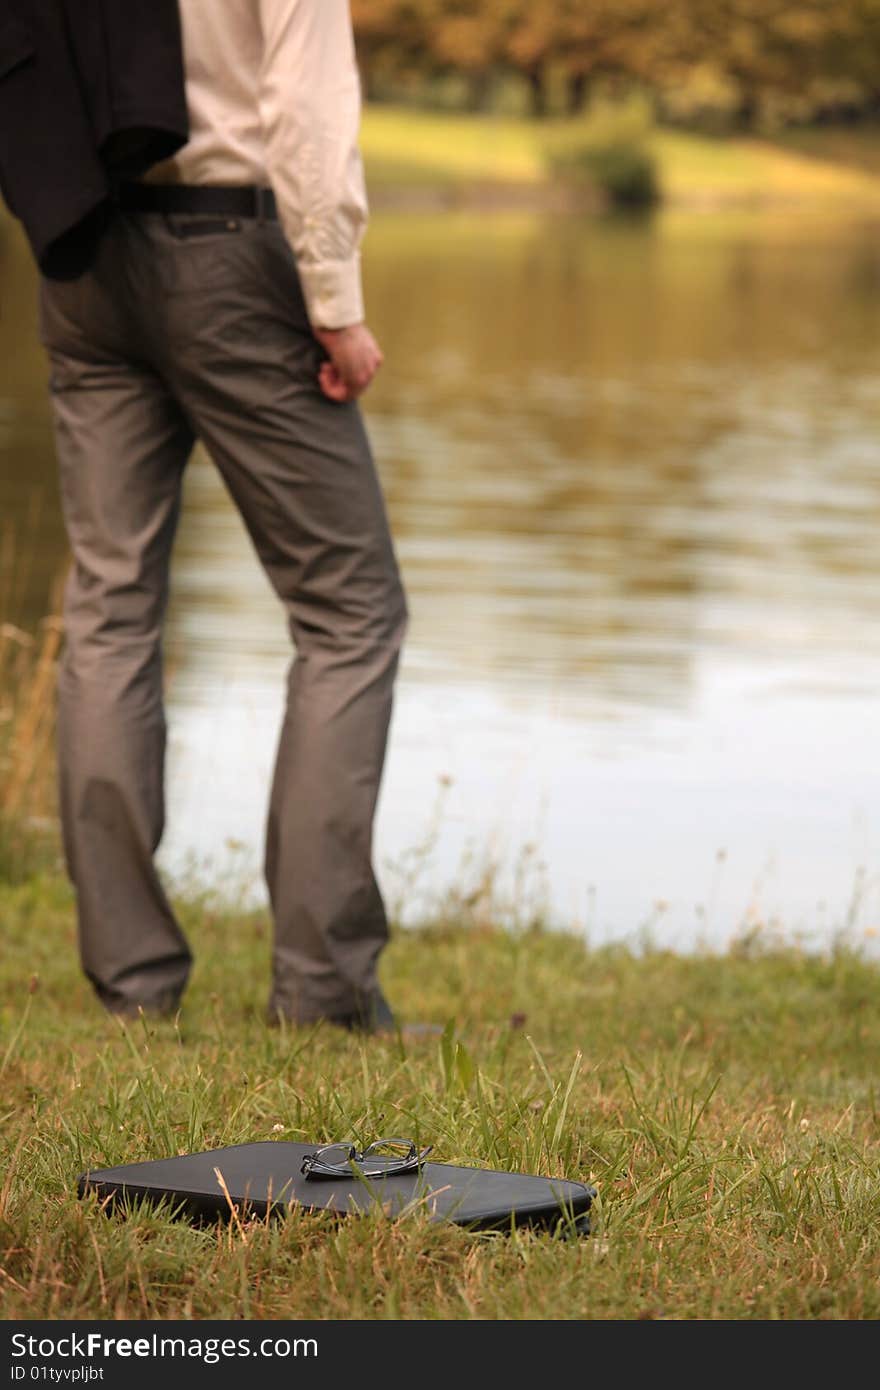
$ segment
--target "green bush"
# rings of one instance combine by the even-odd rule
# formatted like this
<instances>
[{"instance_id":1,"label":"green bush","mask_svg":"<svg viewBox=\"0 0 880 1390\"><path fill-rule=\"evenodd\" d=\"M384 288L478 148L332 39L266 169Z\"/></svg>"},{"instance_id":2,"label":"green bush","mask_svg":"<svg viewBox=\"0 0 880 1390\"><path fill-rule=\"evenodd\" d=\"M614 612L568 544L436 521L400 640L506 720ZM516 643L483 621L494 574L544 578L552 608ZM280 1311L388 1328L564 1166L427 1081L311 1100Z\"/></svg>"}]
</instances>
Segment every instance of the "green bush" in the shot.
<instances>
[{"instance_id":1,"label":"green bush","mask_svg":"<svg viewBox=\"0 0 880 1390\"><path fill-rule=\"evenodd\" d=\"M656 162L649 144L652 125L650 111L642 101L636 99L593 110L586 120L573 123L548 140L545 146L545 163L552 176L579 185L590 186L601 191L613 207L647 208L660 200L661 192Z\"/></svg>"},{"instance_id":2,"label":"green bush","mask_svg":"<svg viewBox=\"0 0 880 1390\"><path fill-rule=\"evenodd\" d=\"M655 161L649 151L641 145L621 142L597 147L587 146L573 156L565 172L570 176L585 178L600 188L615 207L648 207L659 201L660 191Z\"/></svg>"}]
</instances>

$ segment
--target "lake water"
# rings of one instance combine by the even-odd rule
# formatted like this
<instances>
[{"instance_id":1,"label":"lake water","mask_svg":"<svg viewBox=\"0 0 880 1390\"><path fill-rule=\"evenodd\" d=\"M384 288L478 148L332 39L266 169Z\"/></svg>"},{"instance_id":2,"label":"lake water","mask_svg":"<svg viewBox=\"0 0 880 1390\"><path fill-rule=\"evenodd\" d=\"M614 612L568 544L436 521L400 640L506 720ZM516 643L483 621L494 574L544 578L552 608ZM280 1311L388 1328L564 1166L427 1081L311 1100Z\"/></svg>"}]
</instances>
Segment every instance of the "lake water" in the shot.
<instances>
[{"instance_id":1,"label":"lake water","mask_svg":"<svg viewBox=\"0 0 880 1390\"><path fill-rule=\"evenodd\" d=\"M364 402L413 615L397 692L375 838L376 868L393 912L413 922L451 891L476 893L490 881L498 915L525 921L534 911L593 940L653 938L678 949L725 942L756 929L824 947L841 931L871 950L880 921L880 798L875 760L880 739L880 222L782 213L702 214L670 212L636 223L518 214L376 215L364 251L369 318L386 351L386 366ZM211 464L197 453L190 466L169 621L169 818L161 859L171 877L191 872L259 899L261 838L288 651L283 620ZM34 277L17 233L0 227L0 515L16 529L16 615L34 622L64 557L41 355L33 327Z\"/></svg>"}]
</instances>

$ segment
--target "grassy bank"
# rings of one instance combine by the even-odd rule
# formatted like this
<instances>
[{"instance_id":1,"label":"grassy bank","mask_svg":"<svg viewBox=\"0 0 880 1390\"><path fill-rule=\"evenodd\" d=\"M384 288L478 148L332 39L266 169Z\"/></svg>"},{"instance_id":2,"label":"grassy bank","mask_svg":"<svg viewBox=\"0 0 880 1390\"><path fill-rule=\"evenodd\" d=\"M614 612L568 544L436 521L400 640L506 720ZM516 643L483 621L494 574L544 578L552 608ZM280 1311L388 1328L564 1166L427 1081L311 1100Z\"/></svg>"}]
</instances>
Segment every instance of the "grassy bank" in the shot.
<instances>
[{"instance_id":1,"label":"grassy bank","mask_svg":"<svg viewBox=\"0 0 880 1390\"><path fill-rule=\"evenodd\" d=\"M443 203L554 200L554 180L547 170L555 154L596 137L596 119L537 121L510 117L476 117L374 105L364 112L362 144L374 206L431 196ZM645 128L643 141L655 160L662 194L669 204L696 208L787 204L822 207L880 205L880 167L874 132L815 131L786 134L775 141L759 138L712 138L691 133ZM608 114L597 118L610 131Z\"/></svg>"},{"instance_id":2,"label":"grassy bank","mask_svg":"<svg viewBox=\"0 0 880 1390\"><path fill-rule=\"evenodd\" d=\"M28 554L19 547L11 527L0 528L0 884L19 880L58 860L54 753L56 669L62 638L60 607L60 580L55 582L50 600L50 614L36 628L24 626L19 620L21 597L27 578Z\"/></svg>"},{"instance_id":3,"label":"grassy bank","mask_svg":"<svg viewBox=\"0 0 880 1390\"><path fill-rule=\"evenodd\" d=\"M0 651L2 801L0 816L0 1316L6 1319L137 1318L875 1318L880 1316L880 1105L876 1089L880 1048L880 969L844 946L822 958L746 940L726 955L682 958L659 950L589 949L589 942L537 929L497 930L491 899L455 901L423 931L395 931L385 964L385 986L402 1015L448 1025L448 1041L359 1040L327 1029L269 1030L264 1023L271 927L264 913L239 913L191 892L177 907L198 959L184 1009L176 1022L121 1025L101 1012L78 968L72 893L57 865L50 749L57 622L32 635L6 623ZM391 1131L433 1144L437 1160L591 1180L598 1190L593 1236L577 1242L534 1233L483 1236L429 1224L423 1215L347 1220L293 1214L283 1222L197 1230L146 1209L123 1221L74 1196L81 1170L246 1141L368 1139Z\"/></svg>"},{"instance_id":4,"label":"grassy bank","mask_svg":"<svg viewBox=\"0 0 880 1390\"><path fill-rule=\"evenodd\" d=\"M821 959L748 947L723 957L680 958L655 950L640 956L534 930L508 934L468 920L465 909L423 931L396 934L387 956L385 985L405 1016L455 1023L457 1052L446 1056L436 1040L364 1042L326 1029L277 1032L261 1021L268 971L269 925L263 914L224 913L205 899L180 904L199 961L178 1023L121 1025L100 1013L76 967L72 902L65 881L51 873L0 890L3 954L0 969L0 1314L6 1318L814 1318L873 1318L880 1315L880 1114L875 1087L880 1046L880 971L844 949ZM282 1223L199 1230L144 1210L128 1220L109 1218L73 1193L81 1169L237 1142L270 1139L365 1139L384 1132L411 1134L434 1144L437 1159L591 1179L599 1190L594 1236L575 1242L534 1234L483 1236L431 1225L419 1214L397 1221L293 1215Z\"/></svg>"}]
</instances>

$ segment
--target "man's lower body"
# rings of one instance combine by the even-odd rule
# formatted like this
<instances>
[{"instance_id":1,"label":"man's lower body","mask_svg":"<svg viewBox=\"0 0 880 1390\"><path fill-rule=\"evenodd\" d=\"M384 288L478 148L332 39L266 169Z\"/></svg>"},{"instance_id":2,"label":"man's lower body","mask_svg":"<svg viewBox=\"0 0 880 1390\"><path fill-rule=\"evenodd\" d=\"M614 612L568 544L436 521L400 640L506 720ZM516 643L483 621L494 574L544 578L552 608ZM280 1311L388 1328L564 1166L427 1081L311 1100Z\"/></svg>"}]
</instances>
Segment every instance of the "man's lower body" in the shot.
<instances>
[{"instance_id":1,"label":"man's lower body","mask_svg":"<svg viewBox=\"0 0 880 1390\"><path fill-rule=\"evenodd\" d=\"M196 438L204 442L240 512L260 560L285 609L295 649L269 807L265 868L275 923L270 1015L304 1023L326 1017L355 1026L388 1020L375 969L388 934L385 909L372 867L372 829L407 611L378 479L358 407L326 400L317 384L322 351L311 332L292 256L277 221L121 212L103 239L94 267L78 281L41 284L41 326L49 357L62 501L73 561L65 593L65 648L59 680L59 774L65 854L76 892L82 965L103 1004L113 1012L174 1011L187 983L192 957L153 862L163 829L165 732L161 639L184 468Z\"/></svg>"}]
</instances>

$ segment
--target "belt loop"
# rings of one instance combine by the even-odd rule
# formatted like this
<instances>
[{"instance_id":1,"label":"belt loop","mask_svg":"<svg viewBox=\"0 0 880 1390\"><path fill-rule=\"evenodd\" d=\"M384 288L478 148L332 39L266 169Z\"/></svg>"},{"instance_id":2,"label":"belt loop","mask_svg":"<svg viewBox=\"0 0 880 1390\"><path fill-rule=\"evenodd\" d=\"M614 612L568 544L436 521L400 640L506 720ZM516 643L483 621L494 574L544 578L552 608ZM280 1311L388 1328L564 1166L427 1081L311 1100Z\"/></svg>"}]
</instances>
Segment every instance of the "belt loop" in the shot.
<instances>
[{"instance_id":1,"label":"belt loop","mask_svg":"<svg viewBox=\"0 0 880 1390\"><path fill-rule=\"evenodd\" d=\"M256 217L260 224L273 219L274 211L274 195L271 188L259 186L255 190L255 201Z\"/></svg>"}]
</instances>

